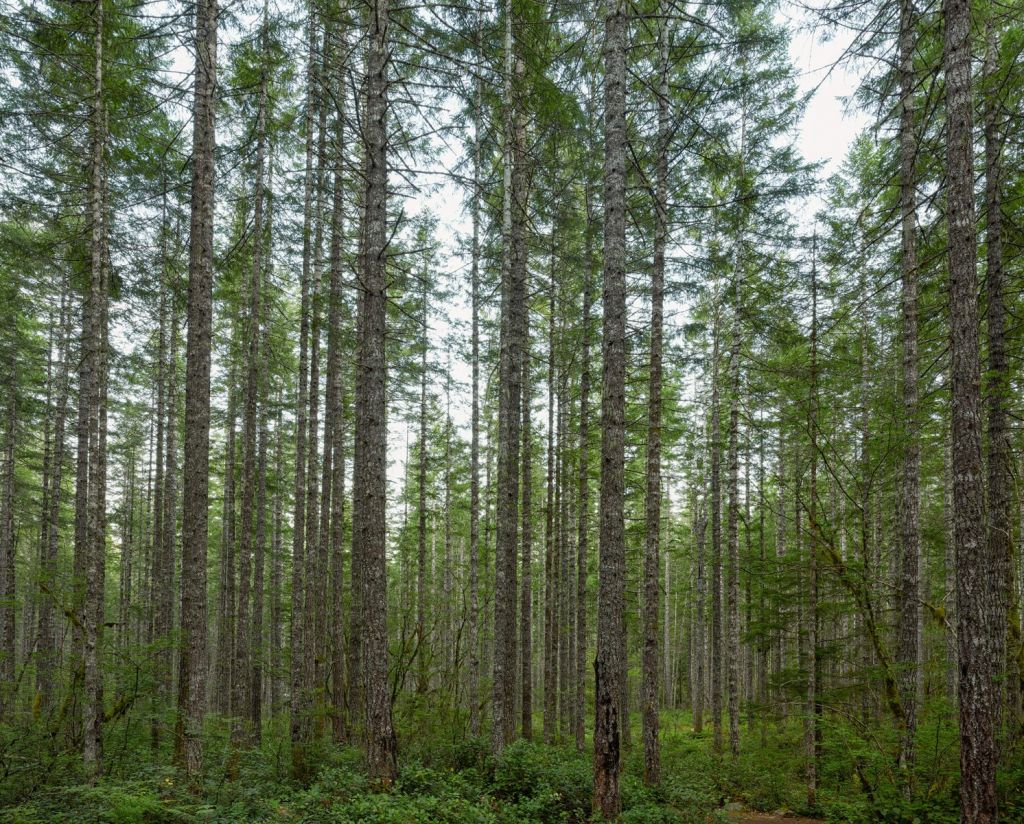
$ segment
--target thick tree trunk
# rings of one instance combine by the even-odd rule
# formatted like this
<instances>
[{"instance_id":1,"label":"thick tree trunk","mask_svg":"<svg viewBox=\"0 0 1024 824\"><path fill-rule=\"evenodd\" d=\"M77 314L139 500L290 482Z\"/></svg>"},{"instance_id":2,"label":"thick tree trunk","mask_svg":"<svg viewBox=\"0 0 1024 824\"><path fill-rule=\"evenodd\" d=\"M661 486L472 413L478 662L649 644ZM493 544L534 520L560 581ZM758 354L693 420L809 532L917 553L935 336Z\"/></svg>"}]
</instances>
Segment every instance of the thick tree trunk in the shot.
<instances>
[{"instance_id":1,"label":"thick tree trunk","mask_svg":"<svg viewBox=\"0 0 1024 824\"><path fill-rule=\"evenodd\" d=\"M1013 483L1007 409L1010 387L1009 365L1006 341L1005 273L1003 263L1002 210L1002 127L998 88L990 88L986 97L984 112L985 174L986 300L986 323L988 350L985 390L987 430L987 543L990 581L987 588L992 596L990 623L994 647L992 663L997 676L1002 670L1004 660L1007 667L1005 674L1008 720L1016 722L1019 687L1014 648L1007 657L1006 630L1015 623L1009 613L1013 583L1013 553L1011 512ZM997 66L999 43L998 36L990 22L988 26L984 77L994 80Z\"/></svg>"},{"instance_id":2,"label":"thick tree trunk","mask_svg":"<svg viewBox=\"0 0 1024 824\"><path fill-rule=\"evenodd\" d=\"M94 779L102 774L102 729L103 717L101 653L104 597L105 521L103 510L105 503L105 442L101 428L106 419L103 410L106 375L106 326L107 322L105 185L106 121L103 82L105 24L103 2L97 0L95 10L93 101L90 122L90 158L89 219L91 231L90 246L90 279L89 286L92 320L85 358L91 360L91 377L84 401L87 405L88 460L84 558L83 650L84 696L82 705L83 757L87 773ZM4 646L10 640L10 664L13 674L14 638L13 599L9 617L4 623ZM13 556L8 573L13 597Z\"/></svg>"},{"instance_id":3,"label":"thick tree trunk","mask_svg":"<svg viewBox=\"0 0 1024 824\"><path fill-rule=\"evenodd\" d=\"M257 449L259 401L259 373L261 322L261 290L263 278L264 175L265 155L267 88L267 69L261 69L256 118L256 164L253 200L254 204L250 274L248 293L249 302L245 326L247 354L243 409L243 449L242 490L239 556L239 585L232 685L232 748L244 746L250 739L251 732L248 728L252 706L251 684L252 676L252 625L250 621L250 607L257 498Z\"/></svg>"},{"instance_id":4,"label":"thick tree trunk","mask_svg":"<svg viewBox=\"0 0 1024 824\"><path fill-rule=\"evenodd\" d=\"M995 643L989 621L992 599L998 599L998 591L993 591L992 561L985 539L984 500L981 453L981 420L979 330L976 285L976 233L974 200L973 111L971 65L971 0L944 0L944 57L947 115L947 175L952 424L953 504L957 573L957 601L960 685L959 690L961 789L961 816L965 824L986 824L997 821L996 782L998 693L995 682Z\"/></svg>"},{"instance_id":5,"label":"thick tree trunk","mask_svg":"<svg viewBox=\"0 0 1024 824\"><path fill-rule=\"evenodd\" d=\"M309 543L306 534L307 414L308 410L310 329L313 238L314 143L319 103L317 18L312 2L308 9L307 38L306 110L304 114L305 136L305 156L303 202L303 240L301 286L299 353L296 401L295 450L295 469L293 493L292 594L290 634L290 736L292 748L292 776L300 780L306 777L305 741L308 731L308 714L304 704L304 657L307 611L303 596L306 584Z\"/></svg>"},{"instance_id":6,"label":"thick tree trunk","mask_svg":"<svg viewBox=\"0 0 1024 824\"><path fill-rule=\"evenodd\" d=\"M526 123L523 115L520 88L524 65L520 51L519 10L513 0L508 0L506 10L506 114L505 133L506 149L504 237L505 250L502 265L501 331L499 365L498 440L494 618L494 651L492 693L492 750L499 753L510 739L514 726L516 563L518 543L518 510L523 342L526 325L526 258L525 235L527 210L525 185Z\"/></svg>"},{"instance_id":7,"label":"thick tree trunk","mask_svg":"<svg viewBox=\"0 0 1024 824\"><path fill-rule=\"evenodd\" d=\"M897 660L905 725L900 746L899 765L908 797L912 788L921 651L920 542L920 453L918 407L918 373L916 207L916 143L913 96L916 80L913 66L916 18L911 0L900 0L899 64L900 92L899 107L902 316L902 378L904 434L900 505L900 568L898 581Z\"/></svg>"},{"instance_id":8,"label":"thick tree trunk","mask_svg":"<svg viewBox=\"0 0 1024 824\"><path fill-rule=\"evenodd\" d=\"M197 781L202 769L202 723L205 704L206 640L207 624L206 579L209 460L210 388L210 352L212 317L213 236L216 54L217 44L217 0L200 0L196 12L196 59L193 119L192 190L188 295L184 464L181 609L182 639L180 668L179 711L183 718L184 761L187 774Z\"/></svg>"},{"instance_id":9,"label":"thick tree trunk","mask_svg":"<svg viewBox=\"0 0 1024 824\"><path fill-rule=\"evenodd\" d=\"M328 373L326 414L330 421L328 442L325 447L331 449L330 504L330 576L331 584L330 663L332 735L335 743L343 743L346 737L346 720L343 693L345 680L343 595L344 591L345 441L345 387L342 319L344 307L343 254L345 243L344 200L344 172L345 72L347 68L348 47L346 30L340 24L335 27L333 96L335 103L335 119L333 141L333 184L331 222L331 244L329 256L330 278L328 321ZM325 473L324 484L326 490L329 481Z\"/></svg>"},{"instance_id":10,"label":"thick tree trunk","mask_svg":"<svg viewBox=\"0 0 1024 824\"><path fill-rule=\"evenodd\" d=\"M595 660L594 811L605 819L615 819L621 814L620 773L620 743L626 675L625 612L624 460L625 446L625 359L626 313L625 254L626 85L627 15L624 0L614 0L606 10L604 46L605 73L604 254L603 318L602 463L600 499L600 552L597 655Z\"/></svg>"},{"instance_id":11,"label":"thick tree trunk","mask_svg":"<svg viewBox=\"0 0 1024 824\"><path fill-rule=\"evenodd\" d=\"M658 129L654 200L654 243L651 282L651 332L649 374L646 466L645 533L643 564L643 609L642 702L645 785L655 786L660 782L659 715L659 672L658 625L660 573L661 484L662 354L665 254L667 237L668 142L669 138L667 9L662 7L658 30Z\"/></svg>"},{"instance_id":12,"label":"thick tree trunk","mask_svg":"<svg viewBox=\"0 0 1024 824\"><path fill-rule=\"evenodd\" d=\"M364 678L367 760L371 778L378 786L391 786L397 773L395 734L392 721L388 666L386 575L386 455L387 443L385 386L387 367L385 354L387 233L388 59L388 0L374 0L369 9L363 136L366 165L359 304L356 397L356 435L354 473L354 541L359 542L362 568L362 659Z\"/></svg>"}]
</instances>

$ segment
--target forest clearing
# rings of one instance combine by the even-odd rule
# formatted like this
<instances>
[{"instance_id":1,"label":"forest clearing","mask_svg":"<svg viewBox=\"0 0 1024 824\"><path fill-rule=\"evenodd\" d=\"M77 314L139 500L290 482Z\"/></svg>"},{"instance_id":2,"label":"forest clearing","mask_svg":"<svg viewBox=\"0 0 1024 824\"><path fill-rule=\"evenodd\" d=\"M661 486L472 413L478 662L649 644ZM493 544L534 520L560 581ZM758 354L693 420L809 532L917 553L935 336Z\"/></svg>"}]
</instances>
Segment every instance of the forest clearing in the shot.
<instances>
[{"instance_id":1,"label":"forest clearing","mask_svg":"<svg viewBox=\"0 0 1024 824\"><path fill-rule=\"evenodd\" d=\"M0 821L22 824L302 822L309 824L771 824L918 824L1024 822L1024 427L1024 129L1024 7L1019 0L603 0L474 0L403 4L390 0L1 0L0 26Z\"/></svg>"}]
</instances>

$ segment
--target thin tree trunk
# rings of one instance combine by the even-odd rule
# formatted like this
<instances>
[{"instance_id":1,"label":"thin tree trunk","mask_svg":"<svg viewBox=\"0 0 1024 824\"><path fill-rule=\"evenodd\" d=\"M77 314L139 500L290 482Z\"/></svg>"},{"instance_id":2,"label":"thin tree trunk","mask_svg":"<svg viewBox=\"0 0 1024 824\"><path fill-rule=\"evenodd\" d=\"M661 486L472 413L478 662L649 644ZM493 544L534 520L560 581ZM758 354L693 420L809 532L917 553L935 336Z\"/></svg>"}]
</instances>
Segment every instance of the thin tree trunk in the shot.
<instances>
[{"instance_id":1,"label":"thin tree trunk","mask_svg":"<svg viewBox=\"0 0 1024 824\"><path fill-rule=\"evenodd\" d=\"M575 742L577 750L582 752L585 745L584 719L585 715L587 632L587 578L589 523L589 443L591 379L590 366L590 337L592 293L592 267L594 263L592 244L591 192L588 185L586 193L587 224L586 228L583 293L579 428L579 466L577 512L577 552L576 649Z\"/></svg>"},{"instance_id":2,"label":"thin tree trunk","mask_svg":"<svg viewBox=\"0 0 1024 824\"><path fill-rule=\"evenodd\" d=\"M533 666L532 623L532 572L533 550L532 525L532 376L530 366L530 341L528 327L523 352L524 375L522 397L522 489L521 493L522 541L520 613L521 697L521 735L526 740L533 740L533 701L532 688Z\"/></svg>"},{"instance_id":3,"label":"thin tree trunk","mask_svg":"<svg viewBox=\"0 0 1024 824\"><path fill-rule=\"evenodd\" d=\"M12 365L6 383L7 402L4 429L4 448L2 470L2 489L0 493L0 718L6 719L11 713L15 700L15 586L15 529L14 525L15 459L18 411L17 406L17 368Z\"/></svg>"},{"instance_id":4,"label":"thin tree trunk","mask_svg":"<svg viewBox=\"0 0 1024 824\"><path fill-rule=\"evenodd\" d=\"M235 506L236 498L235 481L236 469L237 393L234 367L229 371L228 384L224 477L223 484L222 529L217 636L217 657L214 676L216 688L215 706L224 716L232 712L231 688L233 681L236 603L236 527Z\"/></svg>"},{"instance_id":5,"label":"thin tree trunk","mask_svg":"<svg viewBox=\"0 0 1024 824\"><path fill-rule=\"evenodd\" d=\"M695 608L696 614L694 624L694 653L696 657L696 663L692 697L694 734L703 735L703 725L706 672L705 599L706 576L705 569L705 548L707 528L707 506L706 495L702 494L701 499L696 505L694 514L695 574L696 603Z\"/></svg>"},{"instance_id":6,"label":"thin tree trunk","mask_svg":"<svg viewBox=\"0 0 1024 824\"><path fill-rule=\"evenodd\" d=\"M719 348L718 311L717 307L713 331L711 421L711 515L712 525L711 634L711 670L710 679L713 738L713 750L717 753L721 752L723 745L722 714L722 571L721 522L721 457L719 391Z\"/></svg>"},{"instance_id":7,"label":"thin tree trunk","mask_svg":"<svg viewBox=\"0 0 1024 824\"><path fill-rule=\"evenodd\" d=\"M471 369L472 375L470 476L469 623L468 651L469 659L469 679L468 686L470 735L480 735L480 705L479 604L479 571L480 543L479 535L480 503L480 404L479 391L480 369L480 225L482 129L483 78L481 73L477 80L473 105L473 164L471 274ZM478 10L474 34L477 60L484 60L482 42L483 12L481 6Z\"/></svg>"},{"instance_id":8,"label":"thin tree trunk","mask_svg":"<svg viewBox=\"0 0 1024 824\"><path fill-rule=\"evenodd\" d=\"M813 809L817 802L818 718L820 707L818 695L819 681L818 637L818 541L821 528L817 521L818 407L818 303L815 247L812 256L811 293L812 308L810 366L810 396L808 428L811 444L809 483L808 532L809 558L809 599L807 621L807 699L805 729L805 745L807 752L807 807Z\"/></svg>"},{"instance_id":9,"label":"thin tree trunk","mask_svg":"<svg viewBox=\"0 0 1024 824\"><path fill-rule=\"evenodd\" d=\"M740 323L740 272L734 273L733 292L734 301L729 362L729 414L727 488L728 499L727 518L727 532L728 552L726 576L726 633L727 649L726 654L729 724L729 750L734 757L739 755L740 690L740 680L739 545L738 446L740 371L739 364L741 340ZM737 269L741 264L741 253L737 252Z\"/></svg>"},{"instance_id":10,"label":"thin tree trunk","mask_svg":"<svg viewBox=\"0 0 1024 824\"><path fill-rule=\"evenodd\" d=\"M69 389L69 370L71 331L71 312L67 280L63 279L61 289L61 332L59 342L59 359L57 383L57 395L53 416L53 452L51 460L50 491L47 500L47 509L43 516L48 525L40 574L44 589L39 608L39 632L37 682L41 714L45 716L53 704L55 687L54 680L57 664L57 642L54 615L57 580L58 545L60 533L60 515L63 492L63 474L65 454L65 430Z\"/></svg>"},{"instance_id":11,"label":"thin tree trunk","mask_svg":"<svg viewBox=\"0 0 1024 824\"><path fill-rule=\"evenodd\" d=\"M427 551L426 547L427 515L426 490L427 478L427 368L428 335L427 278L430 274L425 271L421 273L420 360L420 394L417 487L418 502L417 539L416 653L417 663L416 693L421 697L426 694L428 687L428 650L426 634L427 570Z\"/></svg>"}]
</instances>

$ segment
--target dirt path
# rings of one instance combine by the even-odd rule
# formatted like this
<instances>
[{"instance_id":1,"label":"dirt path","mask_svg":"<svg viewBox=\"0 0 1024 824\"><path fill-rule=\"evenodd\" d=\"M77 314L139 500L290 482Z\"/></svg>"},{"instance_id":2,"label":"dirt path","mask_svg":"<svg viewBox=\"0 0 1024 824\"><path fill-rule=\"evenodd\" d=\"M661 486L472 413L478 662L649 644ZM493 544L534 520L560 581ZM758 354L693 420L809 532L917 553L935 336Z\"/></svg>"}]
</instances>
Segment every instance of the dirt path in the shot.
<instances>
[{"instance_id":1,"label":"dirt path","mask_svg":"<svg viewBox=\"0 0 1024 824\"><path fill-rule=\"evenodd\" d=\"M775 815L760 813L739 813L735 818L739 824L824 824L821 820L795 816L785 815Z\"/></svg>"}]
</instances>

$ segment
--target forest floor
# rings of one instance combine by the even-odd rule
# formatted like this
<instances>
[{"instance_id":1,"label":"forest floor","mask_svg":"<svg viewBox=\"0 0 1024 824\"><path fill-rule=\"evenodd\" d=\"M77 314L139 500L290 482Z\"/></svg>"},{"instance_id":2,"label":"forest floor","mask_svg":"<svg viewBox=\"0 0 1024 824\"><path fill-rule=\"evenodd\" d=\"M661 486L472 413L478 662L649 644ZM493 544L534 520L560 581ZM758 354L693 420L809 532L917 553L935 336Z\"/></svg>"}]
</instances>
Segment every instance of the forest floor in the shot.
<instances>
[{"instance_id":1,"label":"forest floor","mask_svg":"<svg viewBox=\"0 0 1024 824\"><path fill-rule=\"evenodd\" d=\"M406 706L398 716L400 772L391 792L375 792L366 775L360 749L323 744L309 748L308 779L293 780L286 718L278 718L265 729L261 747L246 752L229 777L228 724L213 718L207 728L205 781L197 793L172 765L170 736L163 737L159 751L152 751L149 724L136 722L112 735L105 749L105 776L97 783L86 782L76 753L47 751L53 740L0 727L0 824L182 824L186 822L310 824L583 824L591 818L592 754L567 744L553 745L516 741L497 757L490 755L487 738L466 739L460 719L442 718L443 714ZM683 713L666 713L662 739L662 782L656 789L643 786L639 729L633 731L634 746L625 751L622 780L623 824L866 824L874 822L946 824L957 820L954 774L932 763L931 797L910 808L882 782L889 766L888 742L874 763L843 730L823 745L817 808L807 810L801 724L798 718L743 733L739 757L713 755L710 731L696 736ZM874 788L871 801L860 788L865 780ZM944 745L935 751L944 760L952 749Z\"/></svg>"}]
</instances>

